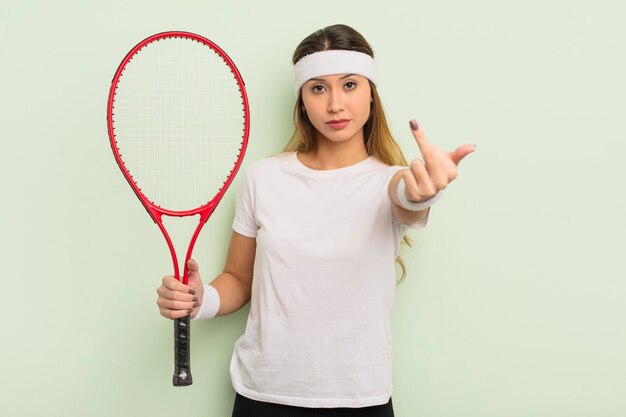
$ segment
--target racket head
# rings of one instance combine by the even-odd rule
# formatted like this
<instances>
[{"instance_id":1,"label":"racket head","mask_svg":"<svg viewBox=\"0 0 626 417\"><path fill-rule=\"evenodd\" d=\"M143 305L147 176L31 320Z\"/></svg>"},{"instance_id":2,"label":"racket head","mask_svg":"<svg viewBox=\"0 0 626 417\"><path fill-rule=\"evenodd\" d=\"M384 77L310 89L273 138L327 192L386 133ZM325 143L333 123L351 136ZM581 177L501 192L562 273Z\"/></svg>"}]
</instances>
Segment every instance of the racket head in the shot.
<instances>
[{"instance_id":1,"label":"racket head","mask_svg":"<svg viewBox=\"0 0 626 417\"><path fill-rule=\"evenodd\" d=\"M135 193L155 221L159 224L161 215L185 216L204 212L204 222L222 197L238 171L247 147L250 125L249 106L244 82L235 64L219 46L207 38L190 32L168 31L147 37L130 50L120 64L112 80L107 107L107 120L110 143L117 163Z\"/></svg>"}]
</instances>

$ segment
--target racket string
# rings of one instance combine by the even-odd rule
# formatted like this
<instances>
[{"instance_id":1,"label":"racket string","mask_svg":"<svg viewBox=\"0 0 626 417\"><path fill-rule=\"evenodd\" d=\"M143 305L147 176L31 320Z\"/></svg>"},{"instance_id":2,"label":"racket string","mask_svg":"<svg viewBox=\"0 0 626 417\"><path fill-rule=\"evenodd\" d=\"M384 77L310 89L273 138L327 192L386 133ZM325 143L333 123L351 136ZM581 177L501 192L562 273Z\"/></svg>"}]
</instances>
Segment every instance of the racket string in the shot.
<instances>
[{"instance_id":1,"label":"racket string","mask_svg":"<svg viewBox=\"0 0 626 417\"><path fill-rule=\"evenodd\" d=\"M240 155L244 137L245 113L242 95L232 71L221 56L204 44L182 38L171 38L144 47L132 61L127 64L116 91L114 123L116 140L125 165L144 195L157 205L173 210L189 210L205 204L220 191L233 169Z\"/></svg>"}]
</instances>

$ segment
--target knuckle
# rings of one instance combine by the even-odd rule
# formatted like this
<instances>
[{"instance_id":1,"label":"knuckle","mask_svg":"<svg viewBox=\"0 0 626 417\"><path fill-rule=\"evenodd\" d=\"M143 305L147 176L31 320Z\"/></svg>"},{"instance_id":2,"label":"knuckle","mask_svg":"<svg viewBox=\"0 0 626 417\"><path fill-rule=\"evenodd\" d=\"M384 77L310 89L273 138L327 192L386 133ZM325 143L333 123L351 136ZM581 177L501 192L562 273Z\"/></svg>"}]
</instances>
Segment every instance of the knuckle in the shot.
<instances>
[{"instance_id":1,"label":"knuckle","mask_svg":"<svg viewBox=\"0 0 626 417\"><path fill-rule=\"evenodd\" d=\"M421 193L413 192L407 192L409 200L414 201L420 201L422 198L423 197L419 194Z\"/></svg>"},{"instance_id":2,"label":"knuckle","mask_svg":"<svg viewBox=\"0 0 626 417\"><path fill-rule=\"evenodd\" d=\"M167 299L169 291L168 290L164 288L159 288L161 289L157 291L158 297L158 299Z\"/></svg>"},{"instance_id":3,"label":"knuckle","mask_svg":"<svg viewBox=\"0 0 626 417\"><path fill-rule=\"evenodd\" d=\"M182 301L174 301L170 304L172 305L172 309L179 310L185 310L189 308L189 305L190 303Z\"/></svg>"},{"instance_id":4,"label":"knuckle","mask_svg":"<svg viewBox=\"0 0 626 417\"><path fill-rule=\"evenodd\" d=\"M179 301L187 301L191 299L191 294L185 293L180 291L176 291L172 293L172 298Z\"/></svg>"},{"instance_id":5,"label":"knuckle","mask_svg":"<svg viewBox=\"0 0 626 417\"><path fill-rule=\"evenodd\" d=\"M413 160L410 165L412 169L413 168L416 168L422 165L422 161L419 159L417 158Z\"/></svg>"}]
</instances>

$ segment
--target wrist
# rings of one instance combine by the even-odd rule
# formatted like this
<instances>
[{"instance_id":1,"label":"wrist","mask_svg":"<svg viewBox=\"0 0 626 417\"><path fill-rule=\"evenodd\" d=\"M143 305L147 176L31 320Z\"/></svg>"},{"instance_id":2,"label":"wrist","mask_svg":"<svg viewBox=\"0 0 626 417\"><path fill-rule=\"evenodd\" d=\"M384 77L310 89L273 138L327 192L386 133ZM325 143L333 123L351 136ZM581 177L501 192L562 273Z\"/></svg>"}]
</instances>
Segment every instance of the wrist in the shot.
<instances>
[{"instance_id":1,"label":"wrist","mask_svg":"<svg viewBox=\"0 0 626 417\"><path fill-rule=\"evenodd\" d=\"M205 320L210 319L216 316L220 306L220 300L219 295L216 289L212 286L208 284L204 284L203 287L204 291L202 301L197 314L192 320Z\"/></svg>"}]
</instances>

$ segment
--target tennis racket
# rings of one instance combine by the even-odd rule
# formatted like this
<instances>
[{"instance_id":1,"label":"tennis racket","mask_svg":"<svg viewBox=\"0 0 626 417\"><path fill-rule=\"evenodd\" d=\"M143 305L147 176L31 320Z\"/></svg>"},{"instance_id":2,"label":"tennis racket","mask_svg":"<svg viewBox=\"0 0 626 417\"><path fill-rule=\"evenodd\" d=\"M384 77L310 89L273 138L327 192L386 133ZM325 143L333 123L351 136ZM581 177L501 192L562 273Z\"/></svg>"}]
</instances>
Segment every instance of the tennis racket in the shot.
<instances>
[{"instance_id":1,"label":"tennis racket","mask_svg":"<svg viewBox=\"0 0 626 417\"><path fill-rule=\"evenodd\" d=\"M108 98L107 119L110 144L117 163L130 186L162 233L170 250L176 279L188 284L187 260L191 257L196 240L202 228L216 208L237 173L245 153L249 132L249 107L243 79L233 62L224 51L213 42L197 34L186 32L164 32L150 36L133 47L123 59L113 78ZM175 353L174 386L185 386L193 384L190 365L190 316L174 320ZM199 222L190 240L181 277L176 251L162 220L163 216L188 216L199 215Z\"/></svg>"}]
</instances>

